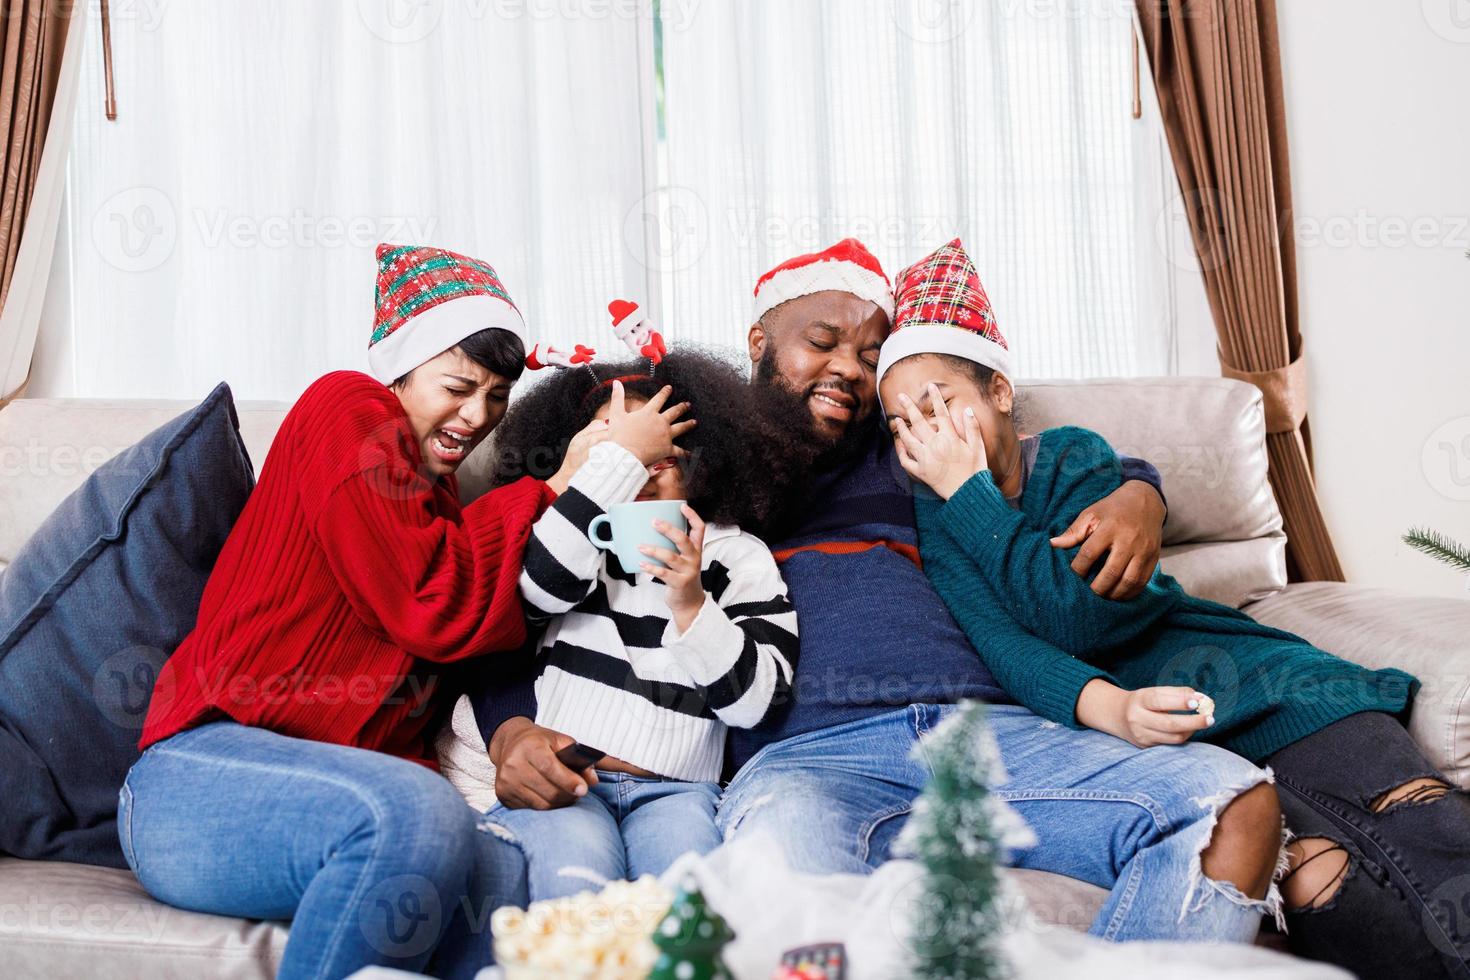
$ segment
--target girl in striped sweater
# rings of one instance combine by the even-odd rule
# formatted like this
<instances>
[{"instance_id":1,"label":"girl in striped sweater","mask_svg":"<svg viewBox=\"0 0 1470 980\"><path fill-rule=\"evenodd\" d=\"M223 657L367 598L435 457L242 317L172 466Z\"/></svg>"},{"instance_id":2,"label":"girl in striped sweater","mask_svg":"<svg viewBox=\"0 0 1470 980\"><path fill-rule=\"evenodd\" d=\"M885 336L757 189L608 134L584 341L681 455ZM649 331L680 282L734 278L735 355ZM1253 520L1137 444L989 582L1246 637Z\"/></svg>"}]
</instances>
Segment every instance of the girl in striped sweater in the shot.
<instances>
[{"instance_id":1,"label":"girl in striped sweater","mask_svg":"<svg viewBox=\"0 0 1470 980\"><path fill-rule=\"evenodd\" d=\"M545 626L536 652L536 724L605 754L586 779L590 789L568 808L534 809L494 802L491 816L513 835L528 859L531 900L569 895L608 880L660 873L682 852L706 852L720 843L714 821L727 727L754 727L789 690L797 652L796 618L774 560L763 541L739 528L761 522L775 499L752 455L765 452L751 433L748 386L732 367L711 354L686 349L667 354L656 364L590 365L565 369L535 387L512 408L496 440L498 483L542 470L567 470L562 460L585 458L552 507L534 524L519 588L532 625ZM626 568L589 538L591 521L618 503L684 499L687 534L659 520L653 524L678 550L645 547L640 567ZM473 726L458 725L459 746L451 746L445 771L471 800L486 801L494 786L453 763L465 750L484 759L484 742ZM697 424L681 434L676 449L656 437L659 418L673 419L682 406Z\"/></svg>"}]
</instances>

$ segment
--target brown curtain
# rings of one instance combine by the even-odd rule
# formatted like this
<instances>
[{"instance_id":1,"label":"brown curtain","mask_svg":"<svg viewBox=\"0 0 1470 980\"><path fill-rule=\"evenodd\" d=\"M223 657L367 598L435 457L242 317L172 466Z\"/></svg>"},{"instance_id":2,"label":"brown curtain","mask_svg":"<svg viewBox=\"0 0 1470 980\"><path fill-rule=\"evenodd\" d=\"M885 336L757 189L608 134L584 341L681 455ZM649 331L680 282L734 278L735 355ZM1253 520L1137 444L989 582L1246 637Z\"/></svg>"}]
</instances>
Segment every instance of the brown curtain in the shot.
<instances>
[{"instance_id":1,"label":"brown curtain","mask_svg":"<svg viewBox=\"0 0 1470 980\"><path fill-rule=\"evenodd\" d=\"M7 137L0 149L0 273L0 309L7 298L50 121L69 24L77 0L0 0L0 44L0 127Z\"/></svg>"},{"instance_id":2,"label":"brown curtain","mask_svg":"<svg viewBox=\"0 0 1470 980\"><path fill-rule=\"evenodd\" d=\"M1256 384L1264 393L1270 480L1285 522L1289 574L1294 581L1343 580L1343 573L1320 510L1312 474L1298 308L1294 243L1290 226L1291 194L1275 0L1136 0L1168 138L1217 331L1222 374Z\"/></svg>"}]
</instances>

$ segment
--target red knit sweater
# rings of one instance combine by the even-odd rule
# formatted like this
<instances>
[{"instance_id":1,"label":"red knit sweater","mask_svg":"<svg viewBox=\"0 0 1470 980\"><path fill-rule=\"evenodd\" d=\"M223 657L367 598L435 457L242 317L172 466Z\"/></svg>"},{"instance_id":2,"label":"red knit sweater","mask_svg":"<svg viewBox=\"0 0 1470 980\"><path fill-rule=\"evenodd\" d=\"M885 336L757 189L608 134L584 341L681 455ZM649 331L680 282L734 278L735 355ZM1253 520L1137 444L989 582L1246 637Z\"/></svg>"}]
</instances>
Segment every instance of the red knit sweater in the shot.
<instances>
[{"instance_id":1,"label":"red knit sweater","mask_svg":"<svg viewBox=\"0 0 1470 980\"><path fill-rule=\"evenodd\" d=\"M531 525L555 496L544 483L527 479L489 493L461 509L453 476L432 483L418 472L421 454L396 395L365 374L343 371L327 375L308 388L286 417L269 451L258 483L223 548L205 588L196 626L166 664L155 687L139 746L145 747L193 726L224 717L291 736L378 750L433 765L426 728L444 700L435 665L519 646L526 635L517 582Z\"/></svg>"}]
</instances>

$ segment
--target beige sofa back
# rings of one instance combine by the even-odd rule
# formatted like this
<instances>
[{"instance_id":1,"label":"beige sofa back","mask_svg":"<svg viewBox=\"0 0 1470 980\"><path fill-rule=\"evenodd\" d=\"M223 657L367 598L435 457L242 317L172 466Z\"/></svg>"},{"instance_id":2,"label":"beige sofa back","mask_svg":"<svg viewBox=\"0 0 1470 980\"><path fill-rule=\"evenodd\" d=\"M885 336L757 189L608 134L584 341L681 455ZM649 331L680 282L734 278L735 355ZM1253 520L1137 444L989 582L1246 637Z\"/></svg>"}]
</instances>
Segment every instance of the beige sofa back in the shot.
<instances>
[{"instance_id":1,"label":"beige sofa back","mask_svg":"<svg viewBox=\"0 0 1470 980\"><path fill-rule=\"evenodd\" d=\"M1169 507L1163 567L1197 594L1238 606L1275 592L1285 584L1284 543L1279 513L1267 482L1263 414L1258 390L1223 378L1146 379L1037 382L1021 386L1022 426L1030 432L1065 423L1096 429L1122 451L1151 460L1162 472ZM186 401L22 399L0 411L0 564L7 564L58 503L106 460L191 406ZM289 405L275 402L241 402L238 407L242 433L257 472ZM490 453L482 449L467 460L460 477L466 499L483 492Z\"/></svg>"},{"instance_id":2,"label":"beige sofa back","mask_svg":"<svg viewBox=\"0 0 1470 980\"><path fill-rule=\"evenodd\" d=\"M1259 388L1222 378L1172 378L1036 382L1020 386L1019 416L1023 430L1033 432L1068 423L1099 431L1118 451L1151 461L1161 472L1169 512L1164 531L1163 568L1194 594L1238 607L1280 591L1286 585L1285 540L1280 514L1268 480L1263 405Z\"/></svg>"},{"instance_id":3,"label":"beige sofa back","mask_svg":"<svg viewBox=\"0 0 1470 980\"><path fill-rule=\"evenodd\" d=\"M62 500L79 487L93 470L158 427L192 407L194 402L159 400L53 399L21 399L0 410L0 564L9 564L24 543ZM237 405L242 434L257 474L273 437L290 406L277 402L242 402Z\"/></svg>"}]
</instances>

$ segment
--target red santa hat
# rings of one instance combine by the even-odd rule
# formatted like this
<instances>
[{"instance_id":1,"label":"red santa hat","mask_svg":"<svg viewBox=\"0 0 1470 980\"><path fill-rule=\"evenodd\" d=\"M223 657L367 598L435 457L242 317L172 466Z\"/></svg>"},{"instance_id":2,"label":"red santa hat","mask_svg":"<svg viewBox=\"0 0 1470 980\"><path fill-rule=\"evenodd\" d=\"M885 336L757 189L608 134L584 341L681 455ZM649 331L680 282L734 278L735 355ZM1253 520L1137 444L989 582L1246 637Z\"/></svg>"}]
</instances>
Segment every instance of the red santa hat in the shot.
<instances>
[{"instance_id":1,"label":"red santa hat","mask_svg":"<svg viewBox=\"0 0 1470 980\"><path fill-rule=\"evenodd\" d=\"M885 372L904 357L920 354L948 354L982 364L1012 379L1012 359L1006 342L998 328L991 304L969 256L957 238L906 269L898 277L895 291L896 307L892 330L881 349L877 375L880 382Z\"/></svg>"},{"instance_id":2,"label":"red santa hat","mask_svg":"<svg viewBox=\"0 0 1470 980\"><path fill-rule=\"evenodd\" d=\"M755 303L754 319L758 319L768 311L786 301L821 291L834 290L849 293L878 305L891 320L894 312L893 297L889 281L878 261L861 242L854 238L847 238L822 251L798 256L778 265L759 278L754 289Z\"/></svg>"}]
</instances>

